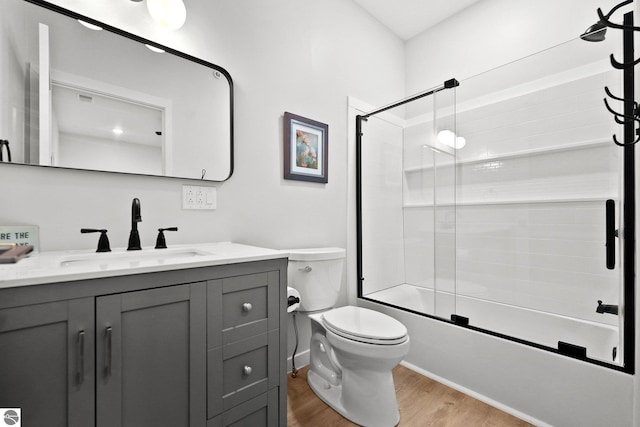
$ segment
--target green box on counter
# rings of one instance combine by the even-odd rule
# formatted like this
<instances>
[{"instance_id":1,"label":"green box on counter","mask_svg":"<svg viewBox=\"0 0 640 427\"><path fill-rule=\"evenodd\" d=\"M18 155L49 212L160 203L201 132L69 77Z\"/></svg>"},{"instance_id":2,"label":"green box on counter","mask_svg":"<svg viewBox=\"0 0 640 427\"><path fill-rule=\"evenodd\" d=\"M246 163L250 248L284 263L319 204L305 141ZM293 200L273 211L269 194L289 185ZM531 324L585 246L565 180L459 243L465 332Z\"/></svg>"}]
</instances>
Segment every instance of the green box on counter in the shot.
<instances>
[{"instance_id":1,"label":"green box on counter","mask_svg":"<svg viewBox=\"0 0 640 427\"><path fill-rule=\"evenodd\" d=\"M33 246L33 252L35 253L39 252L39 227L32 225L18 225L16 226L0 226L0 244L9 244L14 243L20 246L27 245Z\"/></svg>"}]
</instances>

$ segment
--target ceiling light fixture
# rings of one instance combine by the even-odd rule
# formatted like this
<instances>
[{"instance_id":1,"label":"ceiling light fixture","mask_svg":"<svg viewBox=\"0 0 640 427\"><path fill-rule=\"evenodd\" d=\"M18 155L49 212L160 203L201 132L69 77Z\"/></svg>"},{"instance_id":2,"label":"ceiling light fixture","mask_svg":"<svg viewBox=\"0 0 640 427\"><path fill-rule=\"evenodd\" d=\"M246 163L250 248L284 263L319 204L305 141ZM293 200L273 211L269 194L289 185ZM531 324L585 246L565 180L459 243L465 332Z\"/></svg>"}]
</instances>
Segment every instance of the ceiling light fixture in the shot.
<instances>
[{"instance_id":1,"label":"ceiling light fixture","mask_svg":"<svg viewBox=\"0 0 640 427\"><path fill-rule=\"evenodd\" d=\"M184 24L186 20L186 7L183 0L147 0L147 9L152 18L160 25L166 28L175 30L181 28ZM130 0L133 2L141 2L144 0Z\"/></svg>"},{"instance_id":2,"label":"ceiling light fixture","mask_svg":"<svg viewBox=\"0 0 640 427\"><path fill-rule=\"evenodd\" d=\"M164 27L175 30L181 28L184 24L186 20L186 8L183 0L147 0L147 8L152 18L159 24Z\"/></svg>"}]
</instances>

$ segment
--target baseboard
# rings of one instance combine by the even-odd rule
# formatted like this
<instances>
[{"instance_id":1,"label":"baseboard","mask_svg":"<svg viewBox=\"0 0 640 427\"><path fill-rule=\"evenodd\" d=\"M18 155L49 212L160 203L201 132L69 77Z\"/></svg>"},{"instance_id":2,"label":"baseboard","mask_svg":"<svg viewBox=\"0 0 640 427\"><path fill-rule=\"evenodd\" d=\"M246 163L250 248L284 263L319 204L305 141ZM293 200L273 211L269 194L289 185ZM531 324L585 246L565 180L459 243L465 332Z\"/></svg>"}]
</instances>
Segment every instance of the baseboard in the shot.
<instances>
[{"instance_id":1,"label":"baseboard","mask_svg":"<svg viewBox=\"0 0 640 427\"><path fill-rule=\"evenodd\" d=\"M302 352L297 354L296 353L295 362L296 369L299 369L309 364L310 355L309 354L309 350L306 350ZM287 371L289 374L292 370L292 358L290 355L287 359Z\"/></svg>"},{"instance_id":2,"label":"baseboard","mask_svg":"<svg viewBox=\"0 0 640 427\"><path fill-rule=\"evenodd\" d=\"M554 427L549 424L543 422L537 419L501 403L451 381L402 360L401 365L417 373L441 383L451 388L456 390L507 413L536 426L541 427Z\"/></svg>"}]
</instances>

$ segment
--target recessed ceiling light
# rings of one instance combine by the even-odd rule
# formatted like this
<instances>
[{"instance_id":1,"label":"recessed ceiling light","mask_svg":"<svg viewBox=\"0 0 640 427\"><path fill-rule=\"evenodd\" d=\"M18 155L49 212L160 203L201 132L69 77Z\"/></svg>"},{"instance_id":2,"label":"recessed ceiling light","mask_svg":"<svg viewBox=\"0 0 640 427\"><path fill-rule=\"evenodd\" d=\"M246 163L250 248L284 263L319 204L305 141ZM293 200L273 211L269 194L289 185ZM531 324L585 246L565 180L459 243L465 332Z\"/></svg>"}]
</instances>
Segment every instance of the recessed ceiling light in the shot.
<instances>
[{"instance_id":1,"label":"recessed ceiling light","mask_svg":"<svg viewBox=\"0 0 640 427\"><path fill-rule=\"evenodd\" d=\"M123 134L124 131L120 128L113 128L112 131L115 135L119 135Z\"/></svg>"}]
</instances>

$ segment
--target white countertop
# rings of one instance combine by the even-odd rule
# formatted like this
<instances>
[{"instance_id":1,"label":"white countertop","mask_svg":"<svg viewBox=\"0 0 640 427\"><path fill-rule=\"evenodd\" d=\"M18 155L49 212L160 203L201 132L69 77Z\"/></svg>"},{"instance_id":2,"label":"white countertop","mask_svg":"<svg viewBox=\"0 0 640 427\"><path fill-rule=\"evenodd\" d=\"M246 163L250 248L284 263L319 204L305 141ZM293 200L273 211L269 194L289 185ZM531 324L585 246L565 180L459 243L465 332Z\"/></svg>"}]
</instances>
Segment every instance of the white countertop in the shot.
<instances>
[{"instance_id":1,"label":"white countertop","mask_svg":"<svg viewBox=\"0 0 640 427\"><path fill-rule=\"evenodd\" d=\"M21 286L109 277L229 264L288 257L288 252L227 242L220 243L185 245L173 245L167 249L144 248L138 251L127 251L123 248L114 249L110 252L100 253L91 250L44 252L24 258L14 264L0 264L0 289Z\"/></svg>"}]
</instances>

